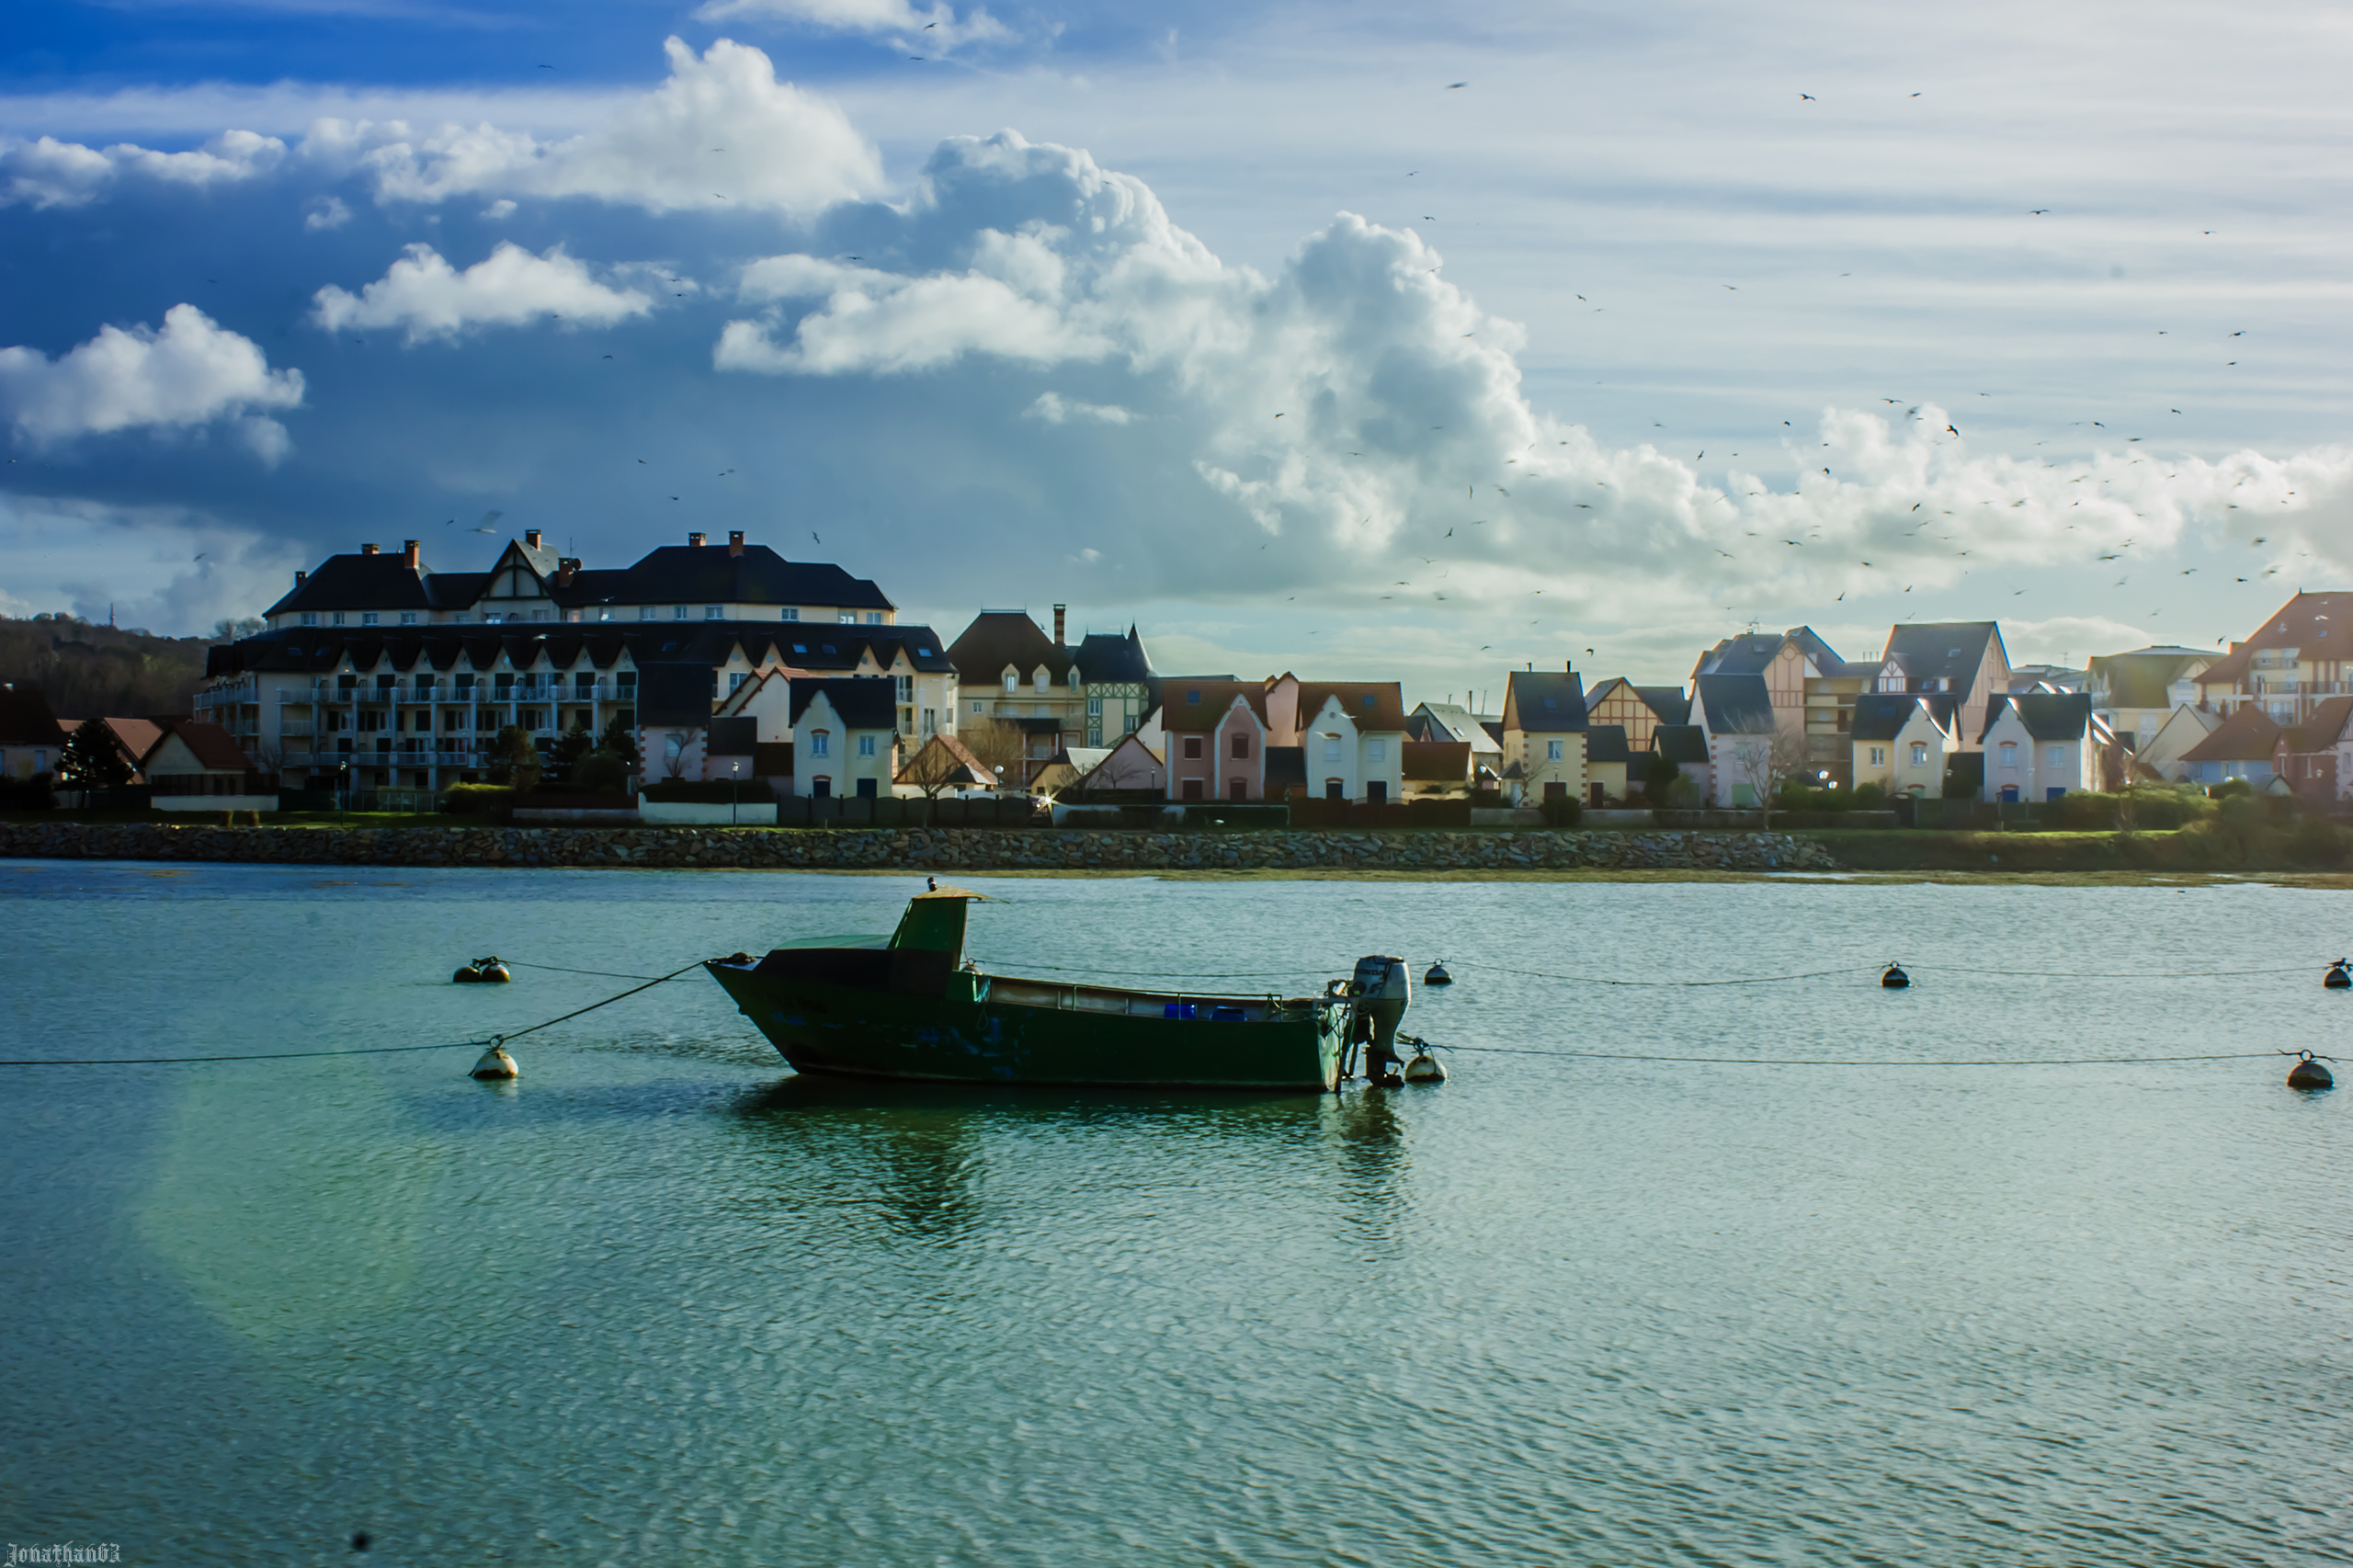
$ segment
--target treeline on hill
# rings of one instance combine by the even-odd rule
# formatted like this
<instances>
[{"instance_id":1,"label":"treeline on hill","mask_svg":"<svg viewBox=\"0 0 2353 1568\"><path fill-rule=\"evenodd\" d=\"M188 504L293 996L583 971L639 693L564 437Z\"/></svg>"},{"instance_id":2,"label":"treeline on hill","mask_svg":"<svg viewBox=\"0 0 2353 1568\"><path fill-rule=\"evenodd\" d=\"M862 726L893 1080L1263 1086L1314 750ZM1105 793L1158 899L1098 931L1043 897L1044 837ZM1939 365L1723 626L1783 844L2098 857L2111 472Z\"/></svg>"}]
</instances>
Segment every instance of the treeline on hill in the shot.
<instances>
[{"instance_id":1,"label":"treeline on hill","mask_svg":"<svg viewBox=\"0 0 2353 1568\"><path fill-rule=\"evenodd\" d=\"M90 623L69 614L43 614L23 619L0 617L0 681L39 691L60 718L183 716L191 713L193 696L203 676L208 648L219 639L211 636L173 638Z\"/></svg>"}]
</instances>

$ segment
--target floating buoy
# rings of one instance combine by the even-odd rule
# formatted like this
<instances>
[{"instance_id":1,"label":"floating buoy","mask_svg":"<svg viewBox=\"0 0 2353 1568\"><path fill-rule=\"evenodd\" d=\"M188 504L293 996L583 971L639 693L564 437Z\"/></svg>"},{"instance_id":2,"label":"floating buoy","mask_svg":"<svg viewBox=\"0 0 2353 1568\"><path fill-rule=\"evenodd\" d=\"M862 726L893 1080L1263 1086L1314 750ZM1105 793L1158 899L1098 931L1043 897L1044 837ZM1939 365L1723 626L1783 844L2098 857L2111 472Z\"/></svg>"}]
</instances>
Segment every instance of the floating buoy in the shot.
<instances>
[{"instance_id":1,"label":"floating buoy","mask_svg":"<svg viewBox=\"0 0 2353 1568\"><path fill-rule=\"evenodd\" d=\"M1886 966L1880 982L1881 988L1899 989L1908 988L1911 983L1907 974L1898 963L1891 962Z\"/></svg>"},{"instance_id":2,"label":"floating buoy","mask_svg":"<svg viewBox=\"0 0 2353 1568\"><path fill-rule=\"evenodd\" d=\"M519 1067L514 1058L505 1051L502 1044L494 1042L474 1065L470 1075L477 1080L489 1081L513 1080L519 1077Z\"/></svg>"},{"instance_id":3,"label":"floating buoy","mask_svg":"<svg viewBox=\"0 0 2353 1568\"><path fill-rule=\"evenodd\" d=\"M2333 1087L2333 1076L2309 1051L2300 1052L2298 1061L2291 1068L2287 1079L2288 1087L2302 1090L2325 1090Z\"/></svg>"},{"instance_id":4,"label":"floating buoy","mask_svg":"<svg viewBox=\"0 0 2353 1568\"><path fill-rule=\"evenodd\" d=\"M474 966L478 972L480 981L486 983L510 983L513 977L507 966L497 957L493 956L475 960Z\"/></svg>"},{"instance_id":5,"label":"floating buoy","mask_svg":"<svg viewBox=\"0 0 2353 1568\"><path fill-rule=\"evenodd\" d=\"M461 966L453 973L452 983L483 983L483 976L480 971L473 963L468 963Z\"/></svg>"},{"instance_id":6,"label":"floating buoy","mask_svg":"<svg viewBox=\"0 0 2353 1568\"><path fill-rule=\"evenodd\" d=\"M1403 1075L1405 1082L1411 1084L1439 1084L1448 1080L1444 1066L1427 1051L1420 1051L1406 1063Z\"/></svg>"},{"instance_id":7,"label":"floating buoy","mask_svg":"<svg viewBox=\"0 0 2353 1568\"><path fill-rule=\"evenodd\" d=\"M1441 960L1431 965L1426 972L1424 983L1428 986L1439 986L1449 985L1453 983L1449 974Z\"/></svg>"},{"instance_id":8,"label":"floating buoy","mask_svg":"<svg viewBox=\"0 0 2353 1568\"><path fill-rule=\"evenodd\" d=\"M2324 977L2324 987L2330 989L2343 989L2353 988L2353 960L2341 959L2331 965Z\"/></svg>"},{"instance_id":9,"label":"floating buoy","mask_svg":"<svg viewBox=\"0 0 2353 1568\"><path fill-rule=\"evenodd\" d=\"M1392 1069L1372 1075L1369 1080L1371 1085L1387 1089L1402 1088L1406 1081L1401 1074Z\"/></svg>"}]
</instances>

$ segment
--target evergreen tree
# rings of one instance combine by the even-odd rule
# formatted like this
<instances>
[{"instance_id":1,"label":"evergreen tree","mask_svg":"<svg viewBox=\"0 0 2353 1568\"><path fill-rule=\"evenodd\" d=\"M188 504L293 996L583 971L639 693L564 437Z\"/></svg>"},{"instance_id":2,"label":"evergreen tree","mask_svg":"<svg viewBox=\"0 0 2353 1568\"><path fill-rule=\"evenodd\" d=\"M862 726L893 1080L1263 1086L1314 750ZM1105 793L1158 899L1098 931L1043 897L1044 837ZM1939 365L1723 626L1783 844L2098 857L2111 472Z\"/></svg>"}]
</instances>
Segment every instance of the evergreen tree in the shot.
<instances>
[{"instance_id":1,"label":"evergreen tree","mask_svg":"<svg viewBox=\"0 0 2353 1568\"><path fill-rule=\"evenodd\" d=\"M59 779L66 788L83 790L119 788L130 783L134 771L108 728L96 720L85 721L72 732L58 756Z\"/></svg>"}]
</instances>

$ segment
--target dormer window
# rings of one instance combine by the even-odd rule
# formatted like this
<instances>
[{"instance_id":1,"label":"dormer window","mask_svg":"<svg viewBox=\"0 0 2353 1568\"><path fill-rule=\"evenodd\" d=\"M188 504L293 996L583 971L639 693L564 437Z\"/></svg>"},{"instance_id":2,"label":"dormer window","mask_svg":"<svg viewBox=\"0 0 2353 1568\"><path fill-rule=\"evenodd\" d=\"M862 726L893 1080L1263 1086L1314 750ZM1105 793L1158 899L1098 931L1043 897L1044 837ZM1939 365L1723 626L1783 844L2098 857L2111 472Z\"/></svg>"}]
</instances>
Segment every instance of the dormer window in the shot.
<instances>
[{"instance_id":1,"label":"dormer window","mask_svg":"<svg viewBox=\"0 0 2353 1568\"><path fill-rule=\"evenodd\" d=\"M305 627L315 627L318 623L317 613L311 611L303 611L301 616L301 624Z\"/></svg>"},{"instance_id":2,"label":"dormer window","mask_svg":"<svg viewBox=\"0 0 2353 1568\"><path fill-rule=\"evenodd\" d=\"M379 624L379 615L375 612L362 612L360 623L363 627L373 626Z\"/></svg>"},{"instance_id":3,"label":"dormer window","mask_svg":"<svg viewBox=\"0 0 2353 1568\"><path fill-rule=\"evenodd\" d=\"M1202 700L1201 692L1198 689L1189 689L1187 694L1187 700L1188 704L1199 704Z\"/></svg>"},{"instance_id":4,"label":"dormer window","mask_svg":"<svg viewBox=\"0 0 2353 1568\"><path fill-rule=\"evenodd\" d=\"M796 606L779 609L779 619L784 621L796 622L800 619L801 611Z\"/></svg>"},{"instance_id":5,"label":"dormer window","mask_svg":"<svg viewBox=\"0 0 2353 1568\"><path fill-rule=\"evenodd\" d=\"M1069 687L1074 690L1080 687L1082 678L1081 672L1074 667L1068 672L1066 682Z\"/></svg>"},{"instance_id":6,"label":"dormer window","mask_svg":"<svg viewBox=\"0 0 2353 1568\"><path fill-rule=\"evenodd\" d=\"M1048 672L1041 667L1033 676L1033 687L1038 693L1044 693L1049 689L1051 677Z\"/></svg>"},{"instance_id":7,"label":"dormer window","mask_svg":"<svg viewBox=\"0 0 2353 1568\"><path fill-rule=\"evenodd\" d=\"M688 608L684 605L677 605L673 607L673 619L678 621L683 621L688 619Z\"/></svg>"},{"instance_id":8,"label":"dormer window","mask_svg":"<svg viewBox=\"0 0 2353 1568\"><path fill-rule=\"evenodd\" d=\"M1009 668L1003 674L1003 687L1005 691L1009 694L1018 690L1018 676L1017 671Z\"/></svg>"},{"instance_id":9,"label":"dormer window","mask_svg":"<svg viewBox=\"0 0 2353 1568\"><path fill-rule=\"evenodd\" d=\"M716 605L705 606L704 618L707 621L717 621L724 619L724 607Z\"/></svg>"}]
</instances>

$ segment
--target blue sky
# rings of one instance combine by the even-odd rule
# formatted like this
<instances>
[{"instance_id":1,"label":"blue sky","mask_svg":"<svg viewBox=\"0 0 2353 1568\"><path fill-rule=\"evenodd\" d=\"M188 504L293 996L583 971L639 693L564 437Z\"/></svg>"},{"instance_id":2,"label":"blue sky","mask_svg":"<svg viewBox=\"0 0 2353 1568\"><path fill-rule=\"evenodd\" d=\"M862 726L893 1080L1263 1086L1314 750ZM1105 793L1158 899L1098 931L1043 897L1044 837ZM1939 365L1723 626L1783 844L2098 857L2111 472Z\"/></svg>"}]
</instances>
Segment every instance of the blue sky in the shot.
<instances>
[{"instance_id":1,"label":"blue sky","mask_svg":"<svg viewBox=\"0 0 2353 1568\"><path fill-rule=\"evenodd\" d=\"M1079 626L1143 624L1167 666L1402 677L1429 697L1481 687L1524 661L1667 679L1742 624L1812 622L1850 656L1877 649L1893 619L2000 618L2017 660L2241 635L2294 588L2341 586L2347 551L2346 119L2331 74L2350 24L2318 6L1990 5L1947 16L1846 4L1601 6L914 6L905 0L752 0L549 7L410 0L51 3L10 28L0 89L0 610L68 608L179 631L259 608L323 552L419 537L435 565L478 567L504 532L538 526L591 560L620 561L694 529L743 528L794 556L837 559L951 634L978 606L1069 604Z\"/></svg>"}]
</instances>

